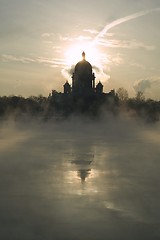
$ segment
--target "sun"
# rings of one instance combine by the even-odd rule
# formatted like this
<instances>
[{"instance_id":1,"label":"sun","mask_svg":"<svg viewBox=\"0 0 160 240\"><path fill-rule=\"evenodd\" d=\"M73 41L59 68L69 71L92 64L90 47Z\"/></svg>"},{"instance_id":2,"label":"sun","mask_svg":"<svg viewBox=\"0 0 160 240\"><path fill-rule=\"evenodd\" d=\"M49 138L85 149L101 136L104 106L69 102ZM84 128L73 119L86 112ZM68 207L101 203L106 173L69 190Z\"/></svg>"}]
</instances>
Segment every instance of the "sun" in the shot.
<instances>
[{"instance_id":1,"label":"sun","mask_svg":"<svg viewBox=\"0 0 160 240\"><path fill-rule=\"evenodd\" d=\"M79 43L81 44L77 44L69 48L65 53L65 59L66 65L70 66L74 65L78 62L82 60L82 52L84 51L86 55L86 60L91 63L91 65L99 66L100 64L100 57L101 57L99 52L97 48L95 48L92 44L88 43Z\"/></svg>"}]
</instances>

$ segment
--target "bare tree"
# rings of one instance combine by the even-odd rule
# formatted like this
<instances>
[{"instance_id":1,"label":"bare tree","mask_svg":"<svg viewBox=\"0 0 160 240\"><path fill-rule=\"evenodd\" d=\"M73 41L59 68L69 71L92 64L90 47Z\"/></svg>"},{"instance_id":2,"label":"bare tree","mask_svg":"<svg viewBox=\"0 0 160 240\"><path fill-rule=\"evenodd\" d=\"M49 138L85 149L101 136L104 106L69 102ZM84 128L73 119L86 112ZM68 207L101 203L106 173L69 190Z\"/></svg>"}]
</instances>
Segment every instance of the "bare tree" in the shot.
<instances>
[{"instance_id":1,"label":"bare tree","mask_svg":"<svg viewBox=\"0 0 160 240\"><path fill-rule=\"evenodd\" d=\"M117 91L118 98L122 101L127 101L128 99L128 94L127 90L123 88L119 88Z\"/></svg>"}]
</instances>

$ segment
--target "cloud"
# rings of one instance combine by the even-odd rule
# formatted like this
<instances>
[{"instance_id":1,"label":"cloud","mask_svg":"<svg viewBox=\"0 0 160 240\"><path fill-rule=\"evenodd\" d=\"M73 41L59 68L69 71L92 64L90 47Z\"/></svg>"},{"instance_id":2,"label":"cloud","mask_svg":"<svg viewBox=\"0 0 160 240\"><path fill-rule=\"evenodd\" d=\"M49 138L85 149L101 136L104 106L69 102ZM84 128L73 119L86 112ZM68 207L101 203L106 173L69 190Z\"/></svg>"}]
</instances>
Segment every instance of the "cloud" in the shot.
<instances>
[{"instance_id":1,"label":"cloud","mask_svg":"<svg viewBox=\"0 0 160 240\"><path fill-rule=\"evenodd\" d=\"M98 43L98 45L101 45L107 47L114 48L118 48L133 49L137 49L141 48L146 50L150 50L150 51L155 49L155 46L149 45L145 45L145 43L136 41L135 39L131 40L122 40L124 41L120 40L110 39L111 40L105 39L100 39Z\"/></svg>"},{"instance_id":2,"label":"cloud","mask_svg":"<svg viewBox=\"0 0 160 240\"><path fill-rule=\"evenodd\" d=\"M143 80L139 80L134 83L133 87L136 93L140 91L144 93L145 96L151 98L155 98L159 99L160 97L160 79L141 79Z\"/></svg>"},{"instance_id":3,"label":"cloud","mask_svg":"<svg viewBox=\"0 0 160 240\"><path fill-rule=\"evenodd\" d=\"M65 64L64 59L57 58L51 59L42 57L38 57L37 59L36 57L36 62L40 63L49 64L50 66L55 65L64 65Z\"/></svg>"},{"instance_id":4,"label":"cloud","mask_svg":"<svg viewBox=\"0 0 160 240\"><path fill-rule=\"evenodd\" d=\"M71 42L82 41L91 40L92 38L88 36L83 36L81 35L77 37L64 36L66 37L60 36L60 40L63 41L67 41Z\"/></svg>"},{"instance_id":5,"label":"cloud","mask_svg":"<svg viewBox=\"0 0 160 240\"><path fill-rule=\"evenodd\" d=\"M139 80L135 82L133 88L134 86L134 88L136 92L140 91L144 92L149 88L151 87L151 80Z\"/></svg>"},{"instance_id":6,"label":"cloud","mask_svg":"<svg viewBox=\"0 0 160 240\"><path fill-rule=\"evenodd\" d=\"M55 52L59 54L60 53L62 52L62 47L60 46L55 46L51 47L53 48Z\"/></svg>"},{"instance_id":7,"label":"cloud","mask_svg":"<svg viewBox=\"0 0 160 240\"><path fill-rule=\"evenodd\" d=\"M94 29L85 29L82 31L87 32L91 34L98 34L98 31Z\"/></svg>"},{"instance_id":8,"label":"cloud","mask_svg":"<svg viewBox=\"0 0 160 240\"><path fill-rule=\"evenodd\" d=\"M141 11L130 15L116 20L106 25L97 35L94 39L92 43L92 44L96 44L100 41L98 40L103 37L107 34L108 30L109 30L121 24L129 21L143 16L153 12L160 11L160 8L157 8L148 10L144 11Z\"/></svg>"},{"instance_id":9,"label":"cloud","mask_svg":"<svg viewBox=\"0 0 160 240\"><path fill-rule=\"evenodd\" d=\"M35 60L31 58L25 57L18 57L13 55L7 54L2 54L1 57L2 61L7 62L11 62L9 61L14 62L28 63L35 62Z\"/></svg>"},{"instance_id":10,"label":"cloud","mask_svg":"<svg viewBox=\"0 0 160 240\"><path fill-rule=\"evenodd\" d=\"M96 66L93 65L92 67L94 71L95 70L98 74L100 72L100 68Z\"/></svg>"},{"instance_id":11,"label":"cloud","mask_svg":"<svg viewBox=\"0 0 160 240\"><path fill-rule=\"evenodd\" d=\"M134 62L129 65L132 67L134 67L139 68L145 70L146 68L144 65Z\"/></svg>"},{"instance_id":12,"label":"cloud","mask_svg":"<svg viewBox=\"0 0 160 240\"><path fill-rule=\"evenodd\" d=\"M46 38L55 37L57 35L54 33L50 32L46 32L41 35L42 38Z\"/></svg>"},{"instance_id":13,"label":"cloud","mask_svg":"<svg viewBox=\"0 0 160 240\"><path fill-rule=\"evenodd\" d=\"M118 66L124 63L124 59L122 58L121 54L118 53L114 56L110 56L110 65L114 65Z\"/></svg>"},{"instance_id":14,"label":"cloud","mask_svg":"<svg viewBox=\"0 0 160 240\"><path fill-rule=\"evenodd\" d=\"M47 38L51 36L51 34L49 33L44 33L41 35L43 38Z\"/></svg>"},{"instance_id":15,"label":"cloud","mask_svg":"<svg viewBox=\"0 0 160 240\"><path fill-rule=\"evenodd\" d=\"M64 78L67 79L71 84L71 77L74 72L75 65L70 66L68 68L68 66L63 68L61 72Z\"/></svg>"},{"instance_id":16,"label":"cloud","mask_svg":"<svg viewBox=\"0 0 160 240\"><path fill-rule=\"evenodd\" d=\"M22 57L6 54L2 54L1 57L2 61L5 62L17 62L25 64L33 63L44 64L49 66L52 67L64 66L65 64L65 63L64 59L59 58L55 58L51 59L51 58L40 57L34 58Z\"/></svg>"}]
</instances>

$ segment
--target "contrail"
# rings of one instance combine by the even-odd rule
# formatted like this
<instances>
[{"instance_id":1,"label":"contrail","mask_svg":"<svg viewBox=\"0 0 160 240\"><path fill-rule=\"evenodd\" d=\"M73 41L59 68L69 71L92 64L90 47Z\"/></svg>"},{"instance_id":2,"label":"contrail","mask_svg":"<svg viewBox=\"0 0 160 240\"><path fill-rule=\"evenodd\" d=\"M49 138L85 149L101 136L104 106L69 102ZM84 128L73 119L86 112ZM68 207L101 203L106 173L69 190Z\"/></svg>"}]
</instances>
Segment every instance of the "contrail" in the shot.
<instances>
[{"instance_id":1,"label":"contrail","mask_svg":"<svg viewBox=\"0 0 160 240\"><path fill-rule=\"evenodd\" d=\"M116 26L128 21L133 20L131 19L135 19L148 14L156 11L160 11L160 8L156 8L154 9L147 10L145 11L141 11L125 17L118 19L106 25L102 30L103 31L100 31L93 41L92 43L93 45L97 43L99 38L104 36L108 31L109 30Z\"/></svg>"}]
</instances>

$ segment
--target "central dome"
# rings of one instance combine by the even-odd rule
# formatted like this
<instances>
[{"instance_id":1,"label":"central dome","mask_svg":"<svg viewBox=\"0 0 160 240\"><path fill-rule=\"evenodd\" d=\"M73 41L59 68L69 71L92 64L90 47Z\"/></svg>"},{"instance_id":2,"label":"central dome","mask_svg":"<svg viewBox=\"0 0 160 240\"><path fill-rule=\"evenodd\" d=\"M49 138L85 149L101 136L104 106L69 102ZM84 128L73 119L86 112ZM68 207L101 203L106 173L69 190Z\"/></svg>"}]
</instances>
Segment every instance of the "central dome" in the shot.
<instances>
[{"instance_id":1,"label":"central dome","mask_svg":"<svg viewBox=\"0 0 160 240\"><path fill-rule=\"evenodd\" d=\"M93 71L92 73L92 68L91 64L87 61L85 59L85 54L83 51L82 56L82 60L77 63L75 67L74 72L72 76L72 91L74 94L78 94L85 95L89 94L93 92L95 87L95 77Z\"/></svg>"},{"instance_id":2,"label":"central dome","mask_svg":"<svg viewBox=\"0 0 160 240\"><path fill-rule=\"evenodd\" d=\"M84 73L91 74L92 72L92 68L91 64L87 61L85 59L85 54L83 51L82 56L83 59L76 64L75 69L75 73L82 74L86 74Z\"/></svg>"},{"instance_id":3,"label":"central dome","mask_svg":"<svg viewBox=\"0 0 160 240\"><path fill-rule=\"evenodd\" d=\"M75 73L84 74L84 73L88 73L88 74L92 73L92 68L91 64L87 61L85 60L81 60L83 61L80 61L76 64L75 69Z\"/></svg>"}]
</instances>

